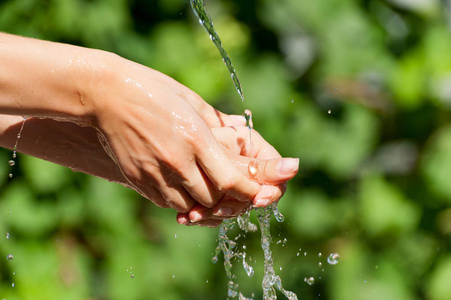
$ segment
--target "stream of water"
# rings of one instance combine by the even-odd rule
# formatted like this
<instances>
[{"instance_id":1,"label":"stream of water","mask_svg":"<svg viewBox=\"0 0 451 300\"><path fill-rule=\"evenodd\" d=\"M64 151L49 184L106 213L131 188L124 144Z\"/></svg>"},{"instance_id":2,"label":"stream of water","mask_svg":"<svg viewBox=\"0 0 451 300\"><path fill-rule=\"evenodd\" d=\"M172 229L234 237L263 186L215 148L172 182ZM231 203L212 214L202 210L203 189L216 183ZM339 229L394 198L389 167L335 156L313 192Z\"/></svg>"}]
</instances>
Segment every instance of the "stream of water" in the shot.
<instances>
[{"instance_id":1,"label":"stream of water","mask_svg":"<svg viewBox=\"0 0 451 300\"><path fill-rule=\"evenodd\" d=\"M13 167L15 164L15 160L17 156L17 149L19 141L27 118L25 116L24 118L21 127L17 135L17 138L13 148L12 159L9 160L8 163L10 167ZM11 178L13 177L13 172L10 172L8 176Z\"/></svg>"},{"instance_id":2,"label":"stream of water","mask_svg":"<svg viewBox=\"0 0 451 300\"><path fill-rule=\"evenodd\" d=\"M231 229L238 225L244 235L249 232L256 232L258 227L249 220L251 210L236 219L224 220L220 227L218 237L218 244L212 262L218 262L218 255L222 252L224 259L224 265L225 271L229 279L227 297L234 298L238 297L243 300L254 298L247 298L239 292L239 284L233 281L234 277L232 271L232 260L236 258L242 259L243 267L250 278L254 275L254 270L246 260L246 248L244 245L241 250L237 248L236 240L240 238L242 233L233 239L229 238L228 233ZM283 288L280 276L276 275L273 267L274 263L270 247L272 240L270 229L270 219L273 214L278 222L283 222L283 215L277 210L277 202L267 207L255 209L261 233L261 244L264 254L264 275L262 283L263 295L263 299L268 300L277 299L276 288L290 300L297 300L296 294ZM224 62L230 73L234 85L242 101L244 101L244 97L243 90L235 69L232 64L231 60L226 52L218 35L214 28L213 23L205 8L203 0L190 0L192 8L200 23L210 36L210 38L220 52ZM250 110L245 110L244 115L246 121L246 125L251 131L252 127L252 115Z\"/></svg>"}]
</instances>

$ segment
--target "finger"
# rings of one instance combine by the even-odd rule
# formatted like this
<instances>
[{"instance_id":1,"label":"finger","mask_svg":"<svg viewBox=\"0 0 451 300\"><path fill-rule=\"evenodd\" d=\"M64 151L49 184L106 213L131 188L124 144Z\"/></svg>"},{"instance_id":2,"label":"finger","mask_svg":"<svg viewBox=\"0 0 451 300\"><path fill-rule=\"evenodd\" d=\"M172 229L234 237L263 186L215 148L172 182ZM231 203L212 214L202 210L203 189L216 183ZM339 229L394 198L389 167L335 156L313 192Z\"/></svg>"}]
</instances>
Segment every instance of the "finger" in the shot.
<instances>
[{"instance_id":1,"label":"finger","mask_svg":"<svg viewBox=\"0 0 451 300\"><path fill-rule=\"evenodd\" d=\"M177 175L170 175L173 173L164 171L160 173L153 172L155 177L152 181L153 185L158 189L167 205L174 209L178 212L188 212L195 206L196 202L191 196L185 189L182 185L177 183L178 179ZM146 186L147 191L147 185L141 184L141 186Z\"/></svg>"},{"instance_id":2,"label":"finger","mask_svg":"<svg viewBox=\"0 0 451 300\"><path fill-rule=\"evenodd\" d=\"M168 208L170 207L159 190L152 186L148 185L145 189L145 191L138 189L133 186L132 188L136 188L134 189L142 196L148 199L157 206L160 207L164 208Z\"/></svg>"},{"instance_id":3,"label":"finger","mask_svg":"<svg viewBox=\"0 0 451 300\"><path fill-rule=\"evenodd\" d=\"M190 223L190 226L194 225L198 225L202 227L207 227L214 228L218 226L222 223L222 220L210 219L206 220L205 220L195 223Z\"/></svg>"},{"instance_id":4,"label":"finger","mask_svg":"<svg viewBox=\"0 0 451 300\"><path fill-rule=\"evenodd\" d=\"M193 207L189 213L179 213L177 216L177 220L180 224L193 223L197 223L204 220L211 219L220 219L233 218L239 216L252 207L251 203L239 201L226 196L222 199L219 202L213 209L205 207L199 204Z\"/></svg>"},{"instance_id":5,"label":"finger","mask_svg":"<svg viewBox=\"0 0 451 300\"><path fill-rule=\"evenodd\" d=\"M249 157L267 159L280 158L282 157L275 148L266 141L256 130L243 126L230 126L228 127L212 128L212 131L217 141L235 153Z\"/></svg>"},{"instance_id":6,"label":"finger","mask_svg":"<svg viewBox=\"0 0 451 300\"><path fill-rule=\"evenodd\" d=\"M189 218L188 213L177 213L176 219L179 224L184 225L188 225L190 222Z\"/></svg>"},{"instance_id":7,"label":"finger","mask_svg":"<svg viewBox=\"0 0 451 300\"><path fill-rule=\"evenodd\" d=\"M201 205L212 208L224 194L215 188L209 179L204 173L202 169L196 164L191 164L190 167L193 170L190 172L184 172L184 174L191 174L181 182L186 191L188 191L192 198L197 200Z\"/></svg>"},{"instance_id":8,"label":"finger","mask_svg":"<svg viewBox=\"0 0 451 300\"><path fill-rule=\"evenodd\" d=\"M280 159L262 160L252 159L234 154L230 152L229 157L235 161L235 165L243 174L247 174L248 177L262 184L261 188L255 197L253 203L255 207L264 207L274 202L278 202L285 192L286 188L286 182L295 176L298 170L298 159L294 159L286 158ZM283 164L288 164L288 166L280 166L281 162Z\"/></svg>"},{"instance_id":9,"label":"finger","mask_svg":"<svg viewBox=\"0 0 451 300\"><path fill-rule=\"evenodd\" d=\"M286 183L284 183L276 186L270 185L262 185L261 189L257 195L255 196L254 201L253 203L254 207L265 207L275 202L277 202L281 199L284 194L286 190Z\"/></svg>"},{"instance_id":10,"label":"finger","mask_svg":"<svg viewBox=\"0 0 451 300\"><path fill-rule=\"evenodd\" d=\"M229 197L225 197L219 201L219 202L213 209L207 208L201 205L196 205L188 214L188 218L190 222L199 222L203 220L210 219L220 219L233 218L241 215L252 207L252 203L239 201Z\"/></svg>"},{"instance_id":11,"label":"finger","mask_svg":"<svg viewBox=\"0 0 451 300\"><path fill-rule=\"evenodd\" d=\"M255 180L261 184L275 185L284 183L291 179L297 174L299 166L299 158L294 158L266 159L254 159L232 153L227 153L227 154L238 170L249 178Z\"/></svg>"},{"instance_id":12,"label":"finger","mask_svg":"<svg viewBox=\"0 0 451 300\"><path fill-rule=\"evenodd\" d=\"M231 197L241 201L252 201L254 197L260 189L260 185L256 182L251 180L237 170L218 144L212 143L203 146L201 142L198 149L198 163L214 185L218 190Z\"/></svg>"},{"instance_id":13,"label":"finger","mask_svg":"<svg viewBox=\"0 0 451 300\"><path fill-rule=\"evenodd\" d=\"M177 222L182 225L189 226L197 225L201 226L212 227L216 227L221 224L222 220L223 219L209 219L201 220L197 222L192 222L190 221L187 213L181 213L177 214Z\"/></svg>"},{"instance_id":14,"label":"finger","mask_svg":"<svg viewBox=\"0 0 451 300\"><path fill-rule=\"evenodd\" d=\"M192 223L195 223L209 218L212 212L212 209L198 204L199 205L194 206L188 214L189 221Z\"/></svg>"},{"instance_id":15,"label":"finger","mask_svg":"<svg viewBox=\"0 0 451 300\"><path fill-rule=\"evenodd\" d=\"M218 218L223 219L228 219L233 218L239 216L243 214L252 207L252 203L244 202L228 197L225 197L219 201L213 209L212 212L211 218L216 219Z\"/></svg>"},{"instance_id":16,"label":"finger","mask_svg":"<svg viewBox=\"0 0 451 300\"><path fill-rule=\"evenodd\" d=\"M281 158L280 154L270 145L255 131L252 132L252 149L247 149L249 142L249 131L247 128L229 127L227 128L216 128L212 130L217 140L230 150L224 150L224 151L241 173L257 181L262 184L279 184L287 181L294 177L298 171L299 165L299 158Z\"/></svg>"},{"instance_id":17,"label":"finger","mask_svg":"<svg viewBox=\"0 0 451 300\"><path fill-rule=\"evenodd\" d=\"M185 92L184 98L197 112L203 119L207 124L210 127L239 126L244 126L246 123L244 116L234 115L229 115L225 114L214 108L206 102L198 95L191 90L187 89Z\"/></svg>"}]
</instances>

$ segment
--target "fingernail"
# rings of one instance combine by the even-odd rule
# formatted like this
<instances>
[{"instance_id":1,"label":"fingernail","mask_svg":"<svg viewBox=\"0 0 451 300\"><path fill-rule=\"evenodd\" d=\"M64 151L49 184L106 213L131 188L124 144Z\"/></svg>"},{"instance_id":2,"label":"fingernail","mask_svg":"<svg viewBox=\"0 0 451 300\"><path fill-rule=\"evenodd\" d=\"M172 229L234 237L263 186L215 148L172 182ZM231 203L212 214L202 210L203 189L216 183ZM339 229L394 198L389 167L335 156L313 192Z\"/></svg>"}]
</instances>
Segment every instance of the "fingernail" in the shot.
<instances>
[{"instance_id":1,"label":"fingernail","mask_svg":"<svg viewBox=\"0 0 451 300\"><path fill-rule=\"evenodd\" d=\"M189 223L190 221L188 217L182 217L178 219L177 218L177 222L182 225Z\"/></svg>"},{"instance_id":2,"label":"fingernail","mask_svg":"<svg viewBox=\"0 0 451 300\"><path fill-rule=\"evenodd\" d=\"M284 158L277 163L276 168L277 172L281 175L289 175L298 170L299 164L299 159L297 158Z\"/></svg>"},{"instance_id":3,"label":"fingernail","mask_svg":"<svg viewBox=\"0 0 451 300\"><path fill-rule=\"evenodd\" d=\"M264 207L268 205L277 200L278 199L275 199L274 191L272 186L262 186L261 190L258 193L255 197L254 206L255 207Z\"/></svg>"},{"instance_id":4,"label":"fingernail","mask_svg":"<svg viewBox=\"0 0 451 300\"><path fill-rule=\"evenodd\" d=\"M229 216L233 215L233 209L229 207L220 207L217 211L213 213L216 216Z\"/></svg>"},{"instance_id":5,"label":"fingernail","mask_svg":"<svg viewBox=\"0 0 451 300\"><path fill-rule=\"evenodd\" d=\"M190 222L198 222L202 220L203 218L201 214L197 212L191 212L190 215Z\"/></svg>"},{"instance_id":6,"label":"fingernail","mask_svg":"<svg viewBox=\"0 0 451 300\"><path fill-rule=\"evenodd\" d=\"M246 124L246 120L244 116L240 115L230 115L231 119L235 122L236 122L236 125L244 125Z\"/></svg>"},{"instance_id":7,"label":"fingernail","mask_svg":"<svg viewBox=\"0 0 451 300\"><path fill-rule=\"evenodd\" d=\"M269 198L260 198L255 201L254 207L265 207L269 205L270 203L271 205L272 200Z\"/></svg>"}]
</instances>

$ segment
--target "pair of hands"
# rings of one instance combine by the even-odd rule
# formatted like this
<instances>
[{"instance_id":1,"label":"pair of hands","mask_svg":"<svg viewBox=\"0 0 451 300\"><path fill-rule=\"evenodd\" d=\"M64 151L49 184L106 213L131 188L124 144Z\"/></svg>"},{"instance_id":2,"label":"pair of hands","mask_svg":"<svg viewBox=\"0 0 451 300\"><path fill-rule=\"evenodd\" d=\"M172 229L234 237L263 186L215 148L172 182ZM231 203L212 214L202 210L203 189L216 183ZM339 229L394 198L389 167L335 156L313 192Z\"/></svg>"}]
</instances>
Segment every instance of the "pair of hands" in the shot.
<instances>
[{"instance_id":1,"label":"pair of hands","mask_svg":"<svg viewBox=\"0 0 451 300\"><path fill-rule=\"evenodd\" d=\"M154 70L133 63L127 62L114 79L114 90L99 94L99 98L108 96L109 105L101 108L96 124L107 151L122 171L125 177L136 190L159 206L173 208L178 211L177 221L182 224L197 224L207 226L218 226L224 218L231 218L243 213L252 206L259 207L266 206L280 199L286 188L286 182L296 174L298 169L298 159L284 158L255 131L250 132L245 125L245 118L241 116L229 116L214 109L193 92L171 78Z\"/></svg>"},{"instance_id":2,"label":"pair of hands","mask_svg":"<svg viewBox=\"0 0 451 300\"><path fill-rule=\"evenodd\" d=\"M192 91L164 74L107 52L0 34L1 43L9 47L0 47L0 57L9 57L3 63L0 73L0 107L5 115L0 119L0 145L10 148L15 144L3 137L16 135L20 122L14 115L25 115L29 117L17 150L39 157L94 175L118 182L133 189L159 206L173 208L178 212L177 221L182 224L197 224L207 226L217 226L223 219L237 216L252 206L265 206L279 200L285 190L285 183L298 172L298 159L283 158L255 130L250 134L243 116L229 116L214 109ZM36 144L37 136L43 137Z\"/></svg>"}]
</instances>

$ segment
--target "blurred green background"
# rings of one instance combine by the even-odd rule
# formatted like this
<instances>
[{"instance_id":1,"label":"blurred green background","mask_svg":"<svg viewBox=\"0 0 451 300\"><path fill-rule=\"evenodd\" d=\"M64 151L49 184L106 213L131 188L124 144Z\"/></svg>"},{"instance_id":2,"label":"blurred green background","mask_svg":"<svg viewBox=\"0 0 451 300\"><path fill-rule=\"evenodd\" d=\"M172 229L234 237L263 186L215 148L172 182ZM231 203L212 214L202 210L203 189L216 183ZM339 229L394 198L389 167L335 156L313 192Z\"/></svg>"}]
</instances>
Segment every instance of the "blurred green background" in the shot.
<instances>
[{"instance_id":1,"label":"blurred green background","mask_svg":"<svg viewBox=\"0 0 451 300\"><path fill-rule=\"evenodd\" d=\"M275 268L286 288L295 292L300 299L423 299L442 300L451 299L451 0L245 0L207 0L206 4L218 32L236 68L244 89L245 103L241 102L217 51L193 15L188 0L0 0L0 31L107 50L166 73L192 89L217 108L227 113L240 114L246 107L253 111L255 128L285 156L301 157L300 174L289 183L289 188L279 207L286 220L282 223L272 222ZM218 229L186 227L177 225L173 211L156 208L150 202L119 186L20 154L15 167L7 166L12 152L0 148L0 233L0 251L4 258L0 265L0 299L227 299L227 280L221 260L216 264L210 263L216 244ZM234 274L245 296L262 299L261 285L263 257L257 232L239 240L246 245L257 275L247 279L240 262L235 263ZM340 264L329 266L325 258L333 251L340 254ZM312 287L305 283L304 277L315 277ZM15 175L11 181L7 174L12 170ZM14 260L6 260L7 254L13 254ZM287 243L276 243L286 237Z\"/></svg>"}]
</instances>

